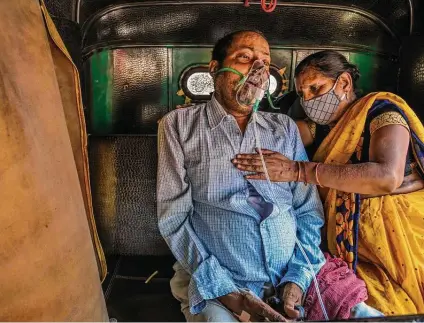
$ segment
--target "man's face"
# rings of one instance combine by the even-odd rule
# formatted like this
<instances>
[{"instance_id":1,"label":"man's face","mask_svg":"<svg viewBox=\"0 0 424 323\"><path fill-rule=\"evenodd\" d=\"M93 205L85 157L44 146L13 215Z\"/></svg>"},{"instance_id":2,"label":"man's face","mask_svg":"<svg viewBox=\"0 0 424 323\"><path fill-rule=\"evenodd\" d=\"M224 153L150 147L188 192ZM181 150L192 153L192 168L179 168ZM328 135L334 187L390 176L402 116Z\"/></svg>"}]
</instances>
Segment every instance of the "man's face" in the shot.
<instances>
[{"instance_id":1,"label":"man's face","mask_svg":"<svg viewBox=\"0 0 424 323\"><path fill-rule=\"evenodd\" d=\"M210 65L212 71L224 67L230 67L246 75L249 71L254 61L258 60L262 60L266 66L270 65L270 52L268 43L263 37L256 33L252 32L245 32L235 36L230 46L227 51L227 55L223 62L222 66L218 66L217 61L212 61ZM235 113L238 115L246 115L251 113L253 107L241 106L237 103L236 96L236 87L240 80L241 77L231 72L224 72L218 74L215 80L215 94L218 101L230 112Z\"/></svg>"}]
</instances>

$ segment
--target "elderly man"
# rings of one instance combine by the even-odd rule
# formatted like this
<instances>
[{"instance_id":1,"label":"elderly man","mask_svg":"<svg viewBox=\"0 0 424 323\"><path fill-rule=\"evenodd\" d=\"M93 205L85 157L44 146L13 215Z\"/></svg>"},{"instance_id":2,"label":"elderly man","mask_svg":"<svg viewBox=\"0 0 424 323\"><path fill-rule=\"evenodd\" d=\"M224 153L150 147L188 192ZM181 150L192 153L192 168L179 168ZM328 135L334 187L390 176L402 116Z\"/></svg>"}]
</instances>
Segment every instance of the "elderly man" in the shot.
<instances>
[{"instance_id":1,"label":"elderly man","mask_svg":"<svg viewBox=\"0 0 424 323\"><path fill-rule=\"evenodd\" d=\"M261 33L253 31L240 31L225 36L215 45L209 67L214 78L215 92L210 102L185 109L172 111L161 120L159 128L159 155L157 192L159 229L177 260L174 268L176 272L171 282L172 293L181 303L182 311L188 321L237 321L241 318L256 321L266 318L272 321L284 321L284 317L265 303L263 299L274 294L281 299L286 316L297 317L299 313L296 309L313 278L310 267L296 243L297 236L316 274L324 263L324 258L320 248L320 229L323 224L323 211L315 186L296 182L273 184L272 192L266 181L245 179L245 174L232 165L232 159L239 153L254 152L256 147L252 104L240 104L240 95L237 91L254 64L263 64L266 70L270 63L269 44ZM257 133L264 148L279 152L294 160L307 160L306 154L295 123L285 115L257 112Z\"/></svg>"}]
</instances>

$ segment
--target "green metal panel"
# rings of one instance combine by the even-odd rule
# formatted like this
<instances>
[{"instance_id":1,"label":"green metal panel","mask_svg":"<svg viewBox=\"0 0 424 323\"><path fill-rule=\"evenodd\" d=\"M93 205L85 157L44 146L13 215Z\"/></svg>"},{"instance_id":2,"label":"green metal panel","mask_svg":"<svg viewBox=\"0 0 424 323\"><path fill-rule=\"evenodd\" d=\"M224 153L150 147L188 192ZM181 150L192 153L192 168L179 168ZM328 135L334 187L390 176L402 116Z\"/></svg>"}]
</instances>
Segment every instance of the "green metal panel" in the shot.
<instances>
[{"instance_id":1,"label":"green metal panel","mask_svg":"<svg viewBox=\"0 0 424 323\"><path fill-rule=\"evenodd\" d=\"M179 85L179 80L182 73L186 68L192 65L201 65L203 64L207 65L211 59L212 48L172 48L172 76L170 79L171 83L169 88L171 89L170 102L170 110L174 109L176 105L184 103L184 96L178 96L177 93L180 90Z\"/></svg>"},{"instance_id":2,"label":"green metal panel","mask_svg":"<svg viewBox=\"0 0 424 323\"><path fill-rule=\"evenodd\" d=\"M361 74L361 76L358 81L357 85L360 90L365 94L374 91L378 90L376 87L376 74L378 71L378 60L375 54L357 53L350 53L349 59L351 63L357 65L358 68Z\"/></svg>"},{"instance_id":3,"label":"green metal panel","mask_svg":"<svg viewBox=\"0 0 424 323\"><path fill-rule=\"evenodd\" d=\"M92 55L88 60L90 75L89 80L90 84L87 88L92 90L89 94L90 101L89 102L89 118L91 131L97 134L109 134L113 132L113 116L112 95L113 73L113 65L110 51L102 51Z\"/></svg>"},{"instance_id":4,"label":"green metal panel","mask_svg":"<svg viewBox=\"0 0 424 323\"><path fill-rule=\"evenodd\" d=\"M114 59L112 50L105 50L93 54L87 61L86 71L88 78L89 101L88 114L90 134L108 135L117 133L117 123L126 111L117 109L113 105ZM158 105L173 110L177 104L183 104L185 97L177 94L180 89L179 80L184 70L193 65L207 65L211 58L212 47L177 47L167 46L167 73L162 75L160 97L158 95ZM397 70L397 65L387 58L374 53L349 52L348 56L351 63L356 64L362 74L357 84L361 93L365 94L374 91L395 91ZM288 78L292 78L292 72L295 61L294 49L272 48L272 63L281 68L286 68L285 74ZM144 99L142 93L137 93L141 101L136 104L143 104L148 98ZM139 133L130 131L132 125L128 124L128 133ZM120 125L122 129L126 129L124 125ZM127 133L125 130L118 133ZM290 79L290 84L294 80Z\"/></svg>"}]
</instances>

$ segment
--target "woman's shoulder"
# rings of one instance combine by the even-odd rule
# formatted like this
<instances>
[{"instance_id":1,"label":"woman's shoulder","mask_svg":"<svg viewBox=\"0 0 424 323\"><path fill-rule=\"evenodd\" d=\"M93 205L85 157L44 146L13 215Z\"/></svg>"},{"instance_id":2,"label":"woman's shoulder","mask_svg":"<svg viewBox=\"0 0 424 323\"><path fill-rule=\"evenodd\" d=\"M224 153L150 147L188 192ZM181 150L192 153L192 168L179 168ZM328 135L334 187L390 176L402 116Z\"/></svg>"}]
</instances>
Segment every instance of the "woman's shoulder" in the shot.
<instances>
[{"instance_id":1,"label":"woman's shoulder","mask_svg":"<svg viewBox=\"0 0 424 323\"><path fill-rule=\"evenodd\" d=\"M373 105L368 115L367 120L369 124L369 130L371 135L376 131L381 128L385 126L394 125L401 125L408 128L408 125L402 114L400 112L399 108L393 103L387 100L376 100Z\"/></svg>"}]
</instances>

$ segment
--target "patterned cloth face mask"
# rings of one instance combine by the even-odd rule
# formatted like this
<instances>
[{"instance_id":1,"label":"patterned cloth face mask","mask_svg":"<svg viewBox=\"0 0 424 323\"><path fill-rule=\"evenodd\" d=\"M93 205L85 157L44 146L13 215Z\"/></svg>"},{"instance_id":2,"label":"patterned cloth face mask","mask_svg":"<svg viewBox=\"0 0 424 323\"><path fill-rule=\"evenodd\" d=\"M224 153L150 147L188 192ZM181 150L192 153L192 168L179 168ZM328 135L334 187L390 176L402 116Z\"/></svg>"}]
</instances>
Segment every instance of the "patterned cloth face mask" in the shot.
<instances>
[{"instance_id":1,"label":"patterned cloth face mask","mask_svg":"<svg viewBox=\"0 0 424 323\"><path fill-rule=\"evenodd\" d=\"M339 78L337 78L334 85L331 90L326 93L316 97L309 100L300 99L300 103L304 110L306 114L310 119L316 123L321 125L325 125L329 124L337 109L341 101L342 101L346 98L346 94L340 99L334 91Z\"/></svg>"},{"instance_id":2,"label":"patterned cloth face mask","mask_svg":"<svg viewBox=\"0 0 424 323\"><path fill-rule=\"evenodd\" d=\"M245 75L238 71L232 68L225 67L217 71L217 73L226 72L232 72L242 77L236 87L237 92L236 95L236 99L239 105L244 106L253 106L256 102L261 100L264 96L269 87L269 78L270 76L267 67L262 60L256 60L252 65L247 75Z\"/></svg>"}]
</instances>

